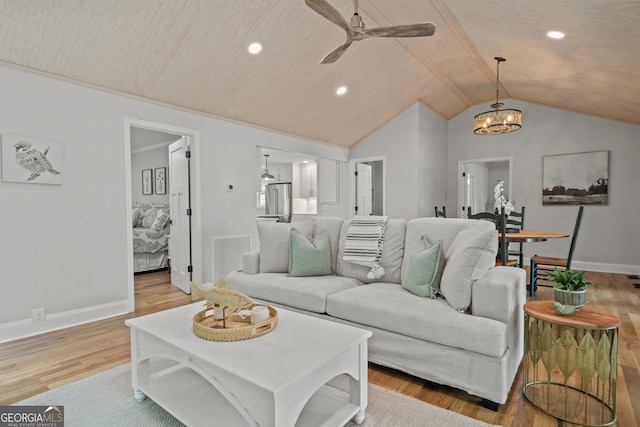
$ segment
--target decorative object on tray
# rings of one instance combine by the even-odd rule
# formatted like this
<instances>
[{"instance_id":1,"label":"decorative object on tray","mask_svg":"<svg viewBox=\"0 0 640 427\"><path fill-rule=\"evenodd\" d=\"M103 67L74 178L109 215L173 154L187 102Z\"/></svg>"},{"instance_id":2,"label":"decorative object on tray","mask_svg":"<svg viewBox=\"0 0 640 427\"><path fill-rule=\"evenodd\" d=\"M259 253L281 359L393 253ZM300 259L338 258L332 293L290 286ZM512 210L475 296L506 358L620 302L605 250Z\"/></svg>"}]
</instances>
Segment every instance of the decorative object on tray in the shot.
<instances>
[{"instance_id":1,"label":"decorative object on tray","mask_svg":"<svg viewBox=\"0 0 640 427\"><path fill-rule=\"evenodd\" d=\"M274 329L277 324L277 311L271 307L254 303L250 298L243 294L232 290L224 279L220 279L216 283L214 288L208 289L201 289L195 283L191 282L191 290L192 300L205 299L206 309L196 314L193 319L193 329L195 334L201 338L214 341L235 341L248 339L263 335Z\"/></svg>"},{"instance_id":2,"label":"decorative object on tray","mask_svg":"<svg viewBox=\"0 0 640 427\"><path fill-rule=\"evenodd\" d=\"M547 277L547 279L556 283L554 290L554 307L557 313L564 315L571 315L577 310L583 307L586 303L586 287L595 286L595 284L584 280L585 271L580 272L571 270L561 270L556 267Z\"/></svg>"},{"instance_id":3,"label":"decorative object on tray","mask_svg":"<svg viewBox=\"0 0 640 427\"><path fill-rule=\"evenodd\" d=\"M276 328L278 319L277 311L272 307L255 304L249 308L264 307L268 310L268 317L264 321L257 323L250 323L251 317L243 319L235 314L225 319L219 319L213 315L211 310L203 310L197 313L193 319L193 328L194 334L200 338L211 341L230 342L251 339L267 334Z\"/></svg>"}]
</instances>

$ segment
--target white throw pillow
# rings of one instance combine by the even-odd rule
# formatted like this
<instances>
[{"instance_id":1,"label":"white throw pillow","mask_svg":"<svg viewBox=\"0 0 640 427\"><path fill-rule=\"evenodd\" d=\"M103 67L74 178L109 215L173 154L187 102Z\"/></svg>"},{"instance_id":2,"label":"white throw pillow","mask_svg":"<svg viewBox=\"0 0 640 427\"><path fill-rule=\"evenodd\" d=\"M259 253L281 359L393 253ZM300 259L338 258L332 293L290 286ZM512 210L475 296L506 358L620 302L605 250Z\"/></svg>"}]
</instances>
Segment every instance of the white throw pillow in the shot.
<instances>
[{"instance_id":1,"label":"white throw pillow","mask_svg":"<svg viewBox=\"0 0 640 427\"><path fill-rule=\"evenodd\" d=\"M260 273L287 273L289 269L289 255L290 231L292 227L297 229L303 236L311 237L313 229L313 223L308 220L298 222L286 223L259 221L257 222L260 250Z\"/></svg>"},{"instance_id":2,"label":"white throw pillow","mask_svg":"<svg viewBox=\"0 0 640 427\"><path fill-rule=\"evenodd\" d=\"M467 311L471 303L471 286L474 281L484 276L491 267L495 266L495 260L498 249L498 238L496 230L480 231L472 226L468 226L459 232L453 241L446 254L446 262L442 276L440 289L442 294L452 307L461 312Z\"/></svg>"}]
</instances>

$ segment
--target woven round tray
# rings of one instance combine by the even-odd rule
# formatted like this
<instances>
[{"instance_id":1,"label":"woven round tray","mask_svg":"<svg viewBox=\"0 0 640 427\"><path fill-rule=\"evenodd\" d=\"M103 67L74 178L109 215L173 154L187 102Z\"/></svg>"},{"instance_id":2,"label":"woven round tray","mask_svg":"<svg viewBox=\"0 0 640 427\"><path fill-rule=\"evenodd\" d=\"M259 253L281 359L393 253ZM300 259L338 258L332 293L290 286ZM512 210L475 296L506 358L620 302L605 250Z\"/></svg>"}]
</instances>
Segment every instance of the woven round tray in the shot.
<instances>
[{"instance_id":1,"label":"woven round tray","mask_svg":"<svg viewBox=\"0 0 640 427\"><path fill-rule=\"evenodd\" d=\"M210 310L204 310L197 313L193 319L193 330L196 336L206 340L227 342L245 340L258 337L272 331L277 325L277 312L274 308L267 306L271 316L265 321L255 324L233 320L232 314L226 320L226 327L222 329L223 323L222 319L216 319L211 315L206 315L207 312L214 313ZM249 309L256 305L261 304L253 304Z\"/></svg>"}]
</instances>

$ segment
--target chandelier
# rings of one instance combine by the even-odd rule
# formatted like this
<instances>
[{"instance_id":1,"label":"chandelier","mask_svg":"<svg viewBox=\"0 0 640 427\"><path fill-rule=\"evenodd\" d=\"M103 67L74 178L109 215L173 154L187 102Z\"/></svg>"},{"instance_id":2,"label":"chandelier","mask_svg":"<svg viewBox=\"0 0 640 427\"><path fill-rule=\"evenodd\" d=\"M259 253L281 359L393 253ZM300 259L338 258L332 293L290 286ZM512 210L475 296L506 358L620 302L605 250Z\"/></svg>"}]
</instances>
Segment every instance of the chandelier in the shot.
<instances>
[{"instance_id":1,"label":"chandelier","mask_svg":"<svg viewBox=\"0 0 640 427\"><path fill-rule=\"evenodd\" d=\"M490 135L507 133L519 130L522 125L522 111L515 109L500 109L505 105L499 102L498 98L499 86L499 63L507 60L500 57L494 57L497 62L496 99L496 103L491 105L492 110L479 114L474 117L474 133L478 135Z\"/></svg>"}]
</instances>

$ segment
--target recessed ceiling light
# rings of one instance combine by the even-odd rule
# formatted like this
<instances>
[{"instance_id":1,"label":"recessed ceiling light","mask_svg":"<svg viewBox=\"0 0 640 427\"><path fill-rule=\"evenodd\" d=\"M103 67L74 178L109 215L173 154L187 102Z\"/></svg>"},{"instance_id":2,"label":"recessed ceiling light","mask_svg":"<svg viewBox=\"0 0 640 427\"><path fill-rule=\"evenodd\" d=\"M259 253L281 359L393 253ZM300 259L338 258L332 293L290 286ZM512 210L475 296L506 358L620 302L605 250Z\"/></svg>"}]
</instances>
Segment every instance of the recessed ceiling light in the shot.
<instances>
[{"instance_id":1,"label":"recessed ceiling light","mask_svg":"<svg viewBox=\"0 0 640 427\"><path fill-rule=\"evenodd\" d=\"M251 54L255 54L254 55L258 53L262 50L262 47L260 43L251 43L253 44L249 45L248 50Z\"/></svg>"},{"instance_id":2,"label":"recessed ceiling light","mask_svg":"<svg viewBox=\"0 0 640 427\"><path fill-rule=\"evenodd\" d=\"M548 37L556 39L561 39L565 37L565 34L561 32L557 31L549 31L547 34Z\"/></svg>"},{"instance_id":3,"label":"recessed ceiling light","mask_svg":"<svg viewBox=\"0 0 640 427\"><path fill-rule=\"evenodd\" d=\"M336 92L338 95L342 95L346 93L347 92L347 88L344 86L337 88Z\"/></svg>"}]
</instances>

